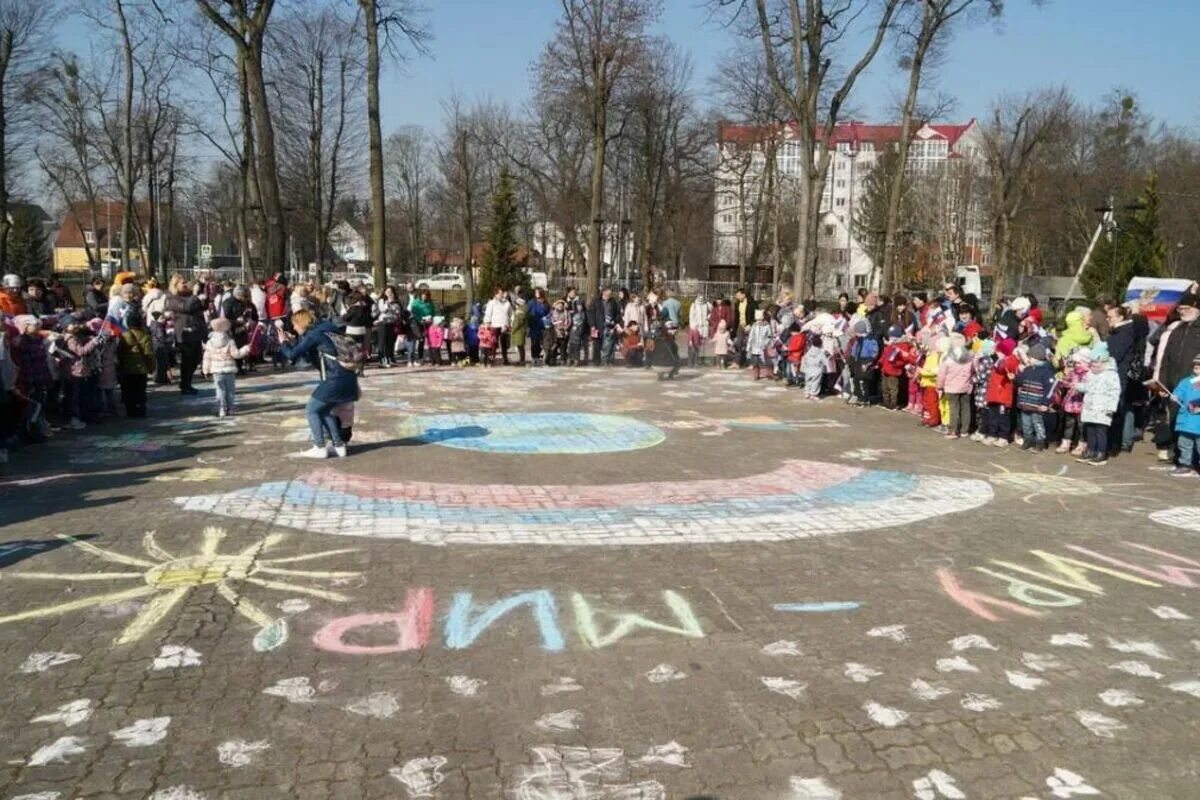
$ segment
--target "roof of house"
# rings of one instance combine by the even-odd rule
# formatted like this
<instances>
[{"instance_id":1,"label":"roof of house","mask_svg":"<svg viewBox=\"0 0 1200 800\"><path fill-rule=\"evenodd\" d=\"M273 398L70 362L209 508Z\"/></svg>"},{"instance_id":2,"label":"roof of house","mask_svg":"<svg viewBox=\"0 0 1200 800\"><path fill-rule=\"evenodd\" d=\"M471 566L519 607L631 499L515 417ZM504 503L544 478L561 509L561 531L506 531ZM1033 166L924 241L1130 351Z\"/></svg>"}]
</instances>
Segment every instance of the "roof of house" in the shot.
<instances>
[{"instance_id":1,"label":"roof of house","mask_svg":"<svg viewBox=\"0 0 1200 800\"><path fill-rule=\"evenodd\" d=\"M462 251L458 249L438 248L432 248L424 251L424 263L431 267L463 267ZM487 245L483 242L477 242L472 245L472 264L481 264ZM517 245L514 261L521 263L527 263L531 252L523 245ZM535 259L538 254L534 251Z\"/></svg>"},{"instance_id":2,"label":"roof of house","mask_svg":"<svg viewBox=\"0 0 1200 800\"><path fill-rule=\"evenodd\" d=\"M85 245L82 230L93 230L93 218L96 237L95 243L89 246L107 246L110 229L117 233L120 229L124 205L122 201L114 200L110 201L98 200L94 206L86 201L77 201L71 204L62 219L54 241L54 248L83 248ZM135 202L135 211L140 219L145 220L149 219L150 207L148 202Z\"/></svg>"},{"instance_id":3,"label":"roof of house","mask_svg":"<svg viewBox=\"0 0 1200 800\"><path fill-rule=\"evenodd\" d=\"M900 141L901 126L897 124L869 124L857 121L835 124L831 137L833 142L849 142L857 147L865 142L877 143L888 143ZM723 144L730 143L745 144L760 141L779 132L779 127L737 123L722 121L718 126L718 141ZM946 140L952 148L964 134L978 123L974 118L963 124L929 124L913 132L914 139L921 130L930 130L930 138ZM788 138L795 138L796 126L794 122L783 125L784 135Z\"/></svg>"}]
</instances>

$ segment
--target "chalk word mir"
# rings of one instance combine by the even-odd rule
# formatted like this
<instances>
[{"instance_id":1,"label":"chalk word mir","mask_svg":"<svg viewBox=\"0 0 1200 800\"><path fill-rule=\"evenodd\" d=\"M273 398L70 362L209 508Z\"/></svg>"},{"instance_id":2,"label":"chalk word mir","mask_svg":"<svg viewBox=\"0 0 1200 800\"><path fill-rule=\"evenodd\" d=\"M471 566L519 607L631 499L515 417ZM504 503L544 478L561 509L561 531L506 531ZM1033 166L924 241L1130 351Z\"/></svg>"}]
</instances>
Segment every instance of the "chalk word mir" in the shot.
<instances>
[{"instance_id":1,"label":"chalk word mir","mask_svg":"<svg viewBox=\"0 0 1200 800\"><path fill-rule=\"evenodd\" d=\"M976 616L991 622L1003 621L1003 612L1025 617L1042 617L1048 609L1074 607L1086 602L1079 594L1104 595L1104 588L1093 580L1092 576L1103 576L1140 586L1161 588L1165 585L1186 588L1200 587L1200 561L1138 543L1122 542L1124 546L1155 557L1153 565L1138 564L1076 545L1066 545L1067 549L1087 557L1089 561L1039 550L1029 552L1042 562L1036 568L1012 562L992 559L989 566L975 566L972 570L1004 583L1010 600L964 587L956 574L948 568L939 568L936 573L942 591L955 602Z\"/></svg>"},{"instance_id":2,"label":"chalk word mir","mask_svg":"<svg viewBox=\"0 0 1200 800\"><path fill-rule=\"evenodd\" d=\"M433 631L435 598L433 588L408 588L403 607L397 611L356 614L333 619L314 635L313 642L319 650L348 655L383 655L423 649L429 642ZM542 649L551 652L563 651L568 644L560 623L558 603L553 593L544 588L515 594L483 604L477 603L471 592L460 592L453 595L445 620L444 641L446 649L459 650L468 648L492 625L518 609L527 609L538 630ZM584 646L595 649L604 648L641 629L693 638L703 638L705 634L688 601L680 594L670 590L662 592L662 598L673 619L670 623L652 620L637 613L600 608L581 593L572 593L569 598L576 632ZM353 632L372 628L385 628L391 635L391 641L381 644L360 644L353 641Z\"/></svg>"}]
</instances>

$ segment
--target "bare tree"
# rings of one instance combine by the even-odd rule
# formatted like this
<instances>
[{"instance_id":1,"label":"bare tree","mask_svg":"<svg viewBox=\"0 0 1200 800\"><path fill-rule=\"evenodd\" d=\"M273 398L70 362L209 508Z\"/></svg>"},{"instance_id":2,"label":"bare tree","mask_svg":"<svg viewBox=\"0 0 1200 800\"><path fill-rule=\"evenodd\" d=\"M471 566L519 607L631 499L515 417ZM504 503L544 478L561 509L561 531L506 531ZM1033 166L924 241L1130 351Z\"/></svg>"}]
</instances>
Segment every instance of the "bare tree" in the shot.
<instances>
[{"instance_id":1,"label":"bare tree","mask_svg":"<svg viewBox=\"0 0 1200 800\"><path fill-rule=\"evenodd\" d=\"M805 297L815 291L820 204L833 150L831 138L857 79L876 57L902 0L782 0L777 4L760 0L712 0L715 9L736 8L735 24L744 9L753 4L753 14L748 29L761 42L771 85L795 121L795 137L800 149L798 207L800 226L797 244L794 289L798 296ZM831 75L836 59L851 42L865 41L857 59L838 77ZM874 6L878 8L866 25L857 23Z\"/></svg>"},{"instance_id":2,"label":"bare tree","mask_svg":"<svg viewBox=\"0 0 1200 800\"><path fill-rule=\"evenodd\" d=\"M87 231L98 231L96 209L101 186L96 180L103 175L104 163L97 145L101 138L101 126L97 123L92 102L93 92L78 61L73 55L56 54L39 74L40 90L36 93L39 137L34 147L34 155L48 183L60 196L65 208L72 210L82 195L89 215ZM89 265L94 268L100 264L99 251L93 247L100 241L89 242L79 215L74 214Z\"/></svg>"},{"instance_id":3,"label":"bare tree","mask_svg":"<svg viewBox=\"0 0 1200 800\"><path fill-rule=\"evenodd\" d=\"M43 0L4 0L0 5L0 271L7 271L8 234L10 227L9 205L15 178L14 163L19 155L18 145L25 145L24 129L32 108L32 84L44 57L50 29L56 10L56 3Z\"/></svg>"},{"instance_id":4,"label":"bare tree","mask_svg":"<svg viewBox=\"0 0 1200 800\"><path fill-rule=\"evenodd\" d=\"M1003 97L994 105L989 123L983 130L983 145L991 179L990 206L996 271L993 296L1001 297L1011 270L1010 257L1013 223L1022 212L1031 179L1042 155L1048 145L1064 135L1071 118L1073 102L1065 88L1053 88L1033 91L1022 97Z\"/></svg>"},{"instance_id":5,"label":"bare tree","mask_svg":"<svg viewBox=\"0 0 1200 800\"><path fill-rule=\"evenodd\" d=\"M276 22L270 34L269 70L278 112L281 193L300 214L293 227L303 229L312 237L312 257L321 273L329 251L329 236L334 223L335 208L347 178L347 169L352 165L346 145L354 127L350 109L362 80L362 70L357 55L354 27L327 8L301 7Z\"/></svg>"},{"instance_id":6,"label":"bare tree","mask_svg":"<svg viewBox=\"0 0 1200 800\"><path fill-rule=\"evenodd\" d=\"M264 263L267 273L281 271L286 263L287 247L286 223L279 188L274 128L264 77L264 44L268 23L275 5L275 0L241 0L215 5L213 0L194 0L198 9L233 45L239 67L239 73L245 80L244 105L248 106L242 116L242 124L248 141L253 127L255 184L265 220L266 245L263 249ZM251 263L245 263L246 270L252 273ZM248 154L253 151L247 146L243 152Z\"/></svg>"},{"instance_id":7,"label":"bare tree","mask_svg":"<svg viewBox=\"0 0 1200 800\"><path fill-rule=\"evenodd\" d=\"M463 258L463 276L467 294L466 305L468 314L474 303L474 280L472 256L475 231L478 224L474 206L478 191L476 185L481 170L476 149L481 141L478 123L464 107L461 97L456 94L443 103L446 130L437 151L445 198L457 210Z\"/></svg>"},{"instance_id":8,"label":"bare tree","mask_svg":"<svg viewBox=\"0 0 1200 800\"><path fill-rule=\"evenodd\" d=\"M430 146L426 132L418 126L409 126L393 132L385 142L386 164L390 180L399 198L405 224L406 241L401 261L406 271L411 271L420 259L425 244L425 197L429 189L429 172Z\"/></svg>"},{"instance_id":9,"label":"bare tree","mask_svg":"<svg viewBox=\"0 0 1200 800\"><path fill-rule=\"evenodd\" d=\"M900 164L906 164L911 142L918 97L925 71L937 57L948 39L953 23L975 10L985 10L988 15L996 18L1003 12L1003 0L913 0L902 10L901 23L898 28L900 63L908 68L908 85L901 112L900 133L897 149ZM882 267L882 287L888 293L902 288L902 280L896 269L896 250L901 200L904 189L905 171L901 168L892 176L884 233L884 259Z\"/></svg>"},{"instance_id":10,"label":"bare tree","mask_svg":"<svg viewBox=\"0 0 1200 800\"><path fill-rule=\"evenodd\" d=\"M371 249L375 286L383 286L386 280L386 196L382 137L380 120L379 79L380 73L381 35L383 52L398 55L400 38L405 39L419 50L423 50L428 34L419 24L418 9L407 0L358 0L363 19L367 54L366 65L368 144L369 149L372 216Z\"/></svg>"},{"instance_id":11,"label":"bare tree","mask_svg":"<svg viewBox=\"0 0 1200 800\"><path fill-rule=\"evenodd\" d=\"M659 0L561 0L562 12L555 35L543 53L539 67L545 75L552 76L561 82L563 93L585 97L591 126L591 162L590 223L588 243L586 292L591 297L598 292L601 269L601 247L605 202L604 182L606 157L609 145L620 134L611 130L609 117L615 94L630 74L642 54L649 25L659 16Z\"/></svg>"}]
</instances>

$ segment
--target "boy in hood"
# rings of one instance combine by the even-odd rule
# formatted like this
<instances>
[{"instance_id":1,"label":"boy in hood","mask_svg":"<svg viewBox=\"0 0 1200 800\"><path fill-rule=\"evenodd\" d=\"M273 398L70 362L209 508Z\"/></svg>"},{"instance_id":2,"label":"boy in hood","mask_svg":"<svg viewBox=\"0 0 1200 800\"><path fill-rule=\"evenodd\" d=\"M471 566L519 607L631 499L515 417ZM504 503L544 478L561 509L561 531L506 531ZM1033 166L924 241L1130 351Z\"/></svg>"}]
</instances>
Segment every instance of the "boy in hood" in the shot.
<instances>
[{"instance_id":1,"label":"boy in hood","mask_svg":"<svg viewBox=\"0 0 1200 800\"><path fill-rule=\"evenodd\" d=\"M1193 358L1191 374L1182 378L1171 394L1174 402L1178 404L1175 426L1177 441L1178 461L1176 466L1169 474L1173 477L1196 477L1195 460L1198 451L1197 444L1200 439L1200 353Z\"/></svg>"},{"instance_id":2,"label":"boy in hood","mask_svg":"<svg viewBox=\"0 0 1200 800\"><path fill-rule=\"evenodd\" d=\"M917 357L914 345L905 336L904 329L897 325L888 330L886 343L883 349L880 361L880 370L882 377L882 399L884 407L889 410L896 410L899 406L902 382L908 367L916 363Z\"/></svg>"}]
</instances>

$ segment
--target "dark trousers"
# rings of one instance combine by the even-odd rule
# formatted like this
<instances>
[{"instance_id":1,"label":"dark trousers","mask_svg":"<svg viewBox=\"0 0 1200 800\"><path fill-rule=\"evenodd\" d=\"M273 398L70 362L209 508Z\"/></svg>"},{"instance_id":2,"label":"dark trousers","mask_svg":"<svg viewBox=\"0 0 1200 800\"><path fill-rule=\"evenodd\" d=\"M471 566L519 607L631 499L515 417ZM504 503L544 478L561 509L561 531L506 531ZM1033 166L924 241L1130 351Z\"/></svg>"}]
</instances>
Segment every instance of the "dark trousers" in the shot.
<instances>
[{"instance_id":1,"label":"dark trousers","mask_svg":"<svg viewBox=\"0 0 1200 800\"><path fill-rule=\"evenodd\" d=\"M395 329L395 325L391 323L384 323L376 326L375 329L377 347L381 363L392 360L396 336Z\"/></svg>"},{"instance_id":2,"label":"dark trousers","mask_svg":"<svg viewBox=\"0 0 1200 800\"><path fill-rule=\"evenodd\" d=\"M985 429L985 434L992 438L1009 439L1011 431L1011 408L1000 404L989 403L987 410L987 423Z\"/></svg>"},{"instance_id":3,"label":"dark trousers","mask_svg":"<svg viewBox=\"0 0 1200 800\"><path fill-rule=\"evenodd\" d=\"M896 409L899 403L901 386L901 376L885 376L882 377L882 401L885 408L890 409Z\"/></svg>"},{"instance_id":4,"label":"dark trousers","mask_svg":"<svg viewBox=\"0 0 1200 800\"><path fill-rule=\"evenodd\" d=\"M1100 457L1107 457L1108 453L1108 434L1109 428L1108 424L1086 423L1084 425L1089 455Z\"/></svg>"},{"instance_id":5,"label":"dark trousers","mask_svg":"<svg viewBox=\"0 0 1200 800\"><path fill-rule=\"evenodd\" d=\"M1077 414L1063 414L1064 421L1062 428L1062 434L1061 441L1068 443L1073 448L1078 445L1081 440L1084 440L1083 426Z\"/></svg>"},{"instance_id":6,"label":"dark trousers","mask_svg":"<svg viewBox=\"0 0 1200 800\"><path fill-rule=\"evenodd\" d=\"M678 348L678 344L673 336L668 336L660 342L660 346L656 348L656 352L662 350L665 355L665 360L670 369L666 377L671 378L676 376L680 370L681 364Z\"/></svg>"},{"instance_id":7,"label":"dark trousers","mask_svg":"<svg viewBox=\"0 0 1200 800\"><path fill-rule=\"evenodd\" d=\"M180 374L179 378L181 390L191 389L193 376L200 362L201 352L201 343L181 342L178 345L180 356Z\"/></svg>"},{"instance_id":8,"label":"dark trousers","mask_svg":"<svg viewBox=\"0 0 1200 800\"><path fill-rule=\"evenodd\" d=\"M948 432L960 435L969 433L970 421L971 395L967 393L946 393L945 396L948 400L949 410Z\"/></svg>"},{"instance_id":9,"label":"dark trousers","mask_svg":"<svg viewBox=\"0 0 1200 800\"><path fill-rule=\"evenodd\" d=\"M568 359L568 347L569 341L568 337L558 337L556 336L553 341L553 345L549 360L552 366L556 364L565 365Z\"/></svg>"},{"instance_id":10,"label":"dark trousers","mask_svg":"<svg viewBox=\"0 0 1200 800\"><path fill-rule=\"evenodd\" d=\"M144 374L121 374L119 379L122 401L125 407L127 417L134 418L142 418L146 417L147 399L147 386L148 376Z\"/></svg>"},{"instance_id":11,"label":"dark trousers","mask_svg":"<svg viewBox=\"0 0 1200 800\"><path fill-rule=\"evenodd\" d=\"M539 329L531 329L529 332L529 338L531 357L534 362L541 361L543 354L543 330Z\"/></svg>"},{"instance_id":12,"label":"dark trousers","mask_svg":"<svg viewBox=\"0 0 1200 800\"><path fill-rule=\"evenodd\" d=\"M509 365L509 356L508 352L511 345L511 334L507 331L501 328L492 328L495 332L499 352L501 355L503 364Z\"/></svg>"},{"instance_id":13,"label":"dark trousers","mask_svg":"<svg viewBox=\"0 0 1200 800\"><path fill-rule=\"evenodd\" d=\"M169 383L168 371L171 365L171 350L167 347L161 346L155 348L154 352L156 364L155 383L161 384L165 384Z\"/></svg>"}]
</instances>

